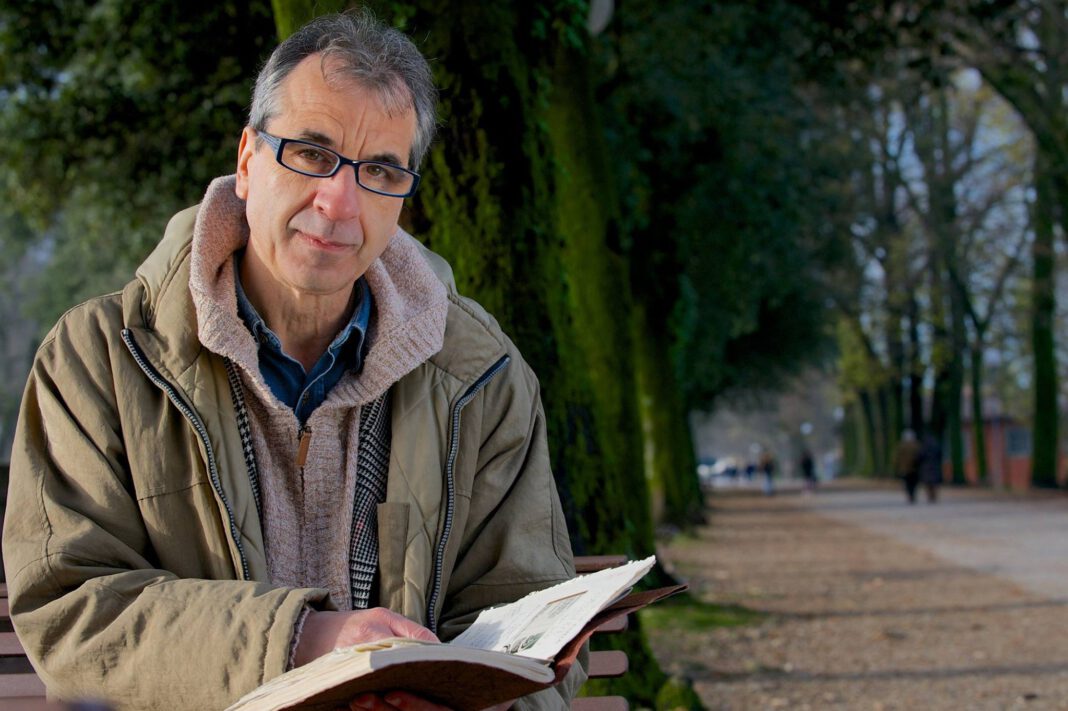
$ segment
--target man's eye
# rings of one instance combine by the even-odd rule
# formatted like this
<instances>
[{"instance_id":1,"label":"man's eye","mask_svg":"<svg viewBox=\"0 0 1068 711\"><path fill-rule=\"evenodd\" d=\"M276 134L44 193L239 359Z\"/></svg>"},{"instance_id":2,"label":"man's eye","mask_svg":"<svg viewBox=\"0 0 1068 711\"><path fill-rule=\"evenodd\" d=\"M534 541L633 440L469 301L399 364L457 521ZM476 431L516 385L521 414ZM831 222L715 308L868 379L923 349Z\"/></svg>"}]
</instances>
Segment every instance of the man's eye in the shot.
<instances>
[{"instance_id":1,"label":"man's eye","mask_svg":"<svg viewBox=\"0 0 1068 711\"><path fill-rule=\"evenodd\" d=\"M300 151L299 156L301 159L313 162L325 162L329 160L328 156L323 151L312 148L305 148Z\"/></svg>"},{"instance_id":2,"label":"man's eye","mask_svg":"<svg viewBox=\"0 0 1068 711\"><path fill-rule=\"evenodd\" d=\"M387 171L383 166L375 164L367 164L365 167L365 171L368 176L375 178L383 178L387 177Z\"/></svg>"}]
</instances>

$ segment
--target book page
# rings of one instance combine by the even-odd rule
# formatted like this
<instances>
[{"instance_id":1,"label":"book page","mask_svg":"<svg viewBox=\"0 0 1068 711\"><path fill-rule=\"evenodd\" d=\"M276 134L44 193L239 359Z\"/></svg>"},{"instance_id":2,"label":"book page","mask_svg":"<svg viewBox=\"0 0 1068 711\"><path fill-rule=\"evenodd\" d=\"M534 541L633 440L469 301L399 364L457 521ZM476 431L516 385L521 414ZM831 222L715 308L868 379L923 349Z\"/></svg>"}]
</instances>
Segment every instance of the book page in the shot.
<instances>
[{"instance_id":1,"label":"book page","mask_svg":"<svg viewBox=\"0 0 1068 711\"><path fill-rule=\"evenodd\" d=\"M547 589L532 593L513 603L483 611L469 628L449 644L453 645L500 651L541 660L550 660L593 616L630 590L633 585L653 567L656 557L651 557L569 580Z\"/></svg>"}]
</instances>

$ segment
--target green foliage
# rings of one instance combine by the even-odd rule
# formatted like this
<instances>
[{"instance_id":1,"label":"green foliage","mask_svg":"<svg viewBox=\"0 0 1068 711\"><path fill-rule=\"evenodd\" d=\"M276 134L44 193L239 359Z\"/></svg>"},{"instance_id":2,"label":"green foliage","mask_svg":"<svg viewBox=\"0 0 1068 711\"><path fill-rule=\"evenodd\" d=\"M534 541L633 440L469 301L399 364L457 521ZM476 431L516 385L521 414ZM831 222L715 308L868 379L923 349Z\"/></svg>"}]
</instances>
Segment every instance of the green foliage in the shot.
<instances>
[{"instance_id":1,"label":"green foliage","mask_svg":"<svg viewBox=\"0 0 1068 711\"><path fill-rule=\"evenodd\" d=\"M621 13L601 59L612 76L604 88L625 216L620 243L631 257L631 287L648 306L653 333L674 344L677 373L689 406L706 406L729 388L757 389L777 385L786 375L825 353L824 296L820 283L825 267L841 256L839 237L824 220L827 200L816 174L827 171L827 160L820 152L822 133L801 99L794 54L806 46L802 16L783 3L691 3L676 4L640 3Z\"/></svg>"},{"instance_id":2,"label":"green foliage","mask_svg":"<svg viewBox=\"0 0 1068 711\"><path fill-rule=\"evenodd\" d=\"M722 627L733 627L749 625L759 622L765 615L741 606L707 603L688 593L684 593L661 601L654 605L643 609L638 613L643 626L668 631L699 631Z\"/></svg>"},{"instance_id":3,"label":"green foliage","mask_svg":"<svg viewBox=\"0 0 1068 711\"><path fill-rule=\"evenodd\" d=\"M672 677L662 686L656 697L655 706L656 711L703 711L704 706L688 680L677 677Z\"/></svg>"},{"instance_id":4,"label":"green foliage","mask_svg":"<svg viewBox=\"0 0 1068 711\"><path fill-rule=\"evenodd\" d=\"M53 256L32 309L42 323L50 323L61 309L82 298L120 286L158 239L167 218L179 209L197 202L210 178L233 171L238 135L244 120L252 78L274 35L267 2L132 3L119 0L31 1L0 6L0 152L7 162L1 186L3 210L20 214L46 241Z\"/></svg>"},{"instance_id":5,"label":"green foliage","mask_svg":"<svg viewBox=\"0 0 1068 711\"><path fill-rule=\"evenodd\" d=\"M325 14L342 12L350 5L343 0L272 0L271 4L274 16L278 39L283 40L312 19Z\"/></svg>"},{"instance_id":6,"label":"green foliage","mask_svg":"<svg viewBox=\"0 0 1068 711\"><path fill-rule=\"evenodd\" d=\"M9 446L14 430L25 381L35 347L37 324L25 317L23 307L36 274L41 268L42 250L34 248L32 232L20 217L0 213L0 252L5 256L0 268L0 282L5 286L0 292L0 350L3 356L0 362L0 462L8 460Z\"/></svg>"}]
</instances>

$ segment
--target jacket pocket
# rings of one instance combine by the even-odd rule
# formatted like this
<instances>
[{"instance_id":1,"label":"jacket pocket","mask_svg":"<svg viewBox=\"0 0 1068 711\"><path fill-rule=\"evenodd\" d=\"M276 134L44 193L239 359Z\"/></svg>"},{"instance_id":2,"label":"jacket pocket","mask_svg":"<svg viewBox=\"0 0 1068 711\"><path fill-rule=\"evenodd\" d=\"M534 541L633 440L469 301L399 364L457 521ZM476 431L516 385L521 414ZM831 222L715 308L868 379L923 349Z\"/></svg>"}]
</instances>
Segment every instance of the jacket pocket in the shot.
<instances>
[{"instance_id":1,"label":"jacket pocket","mask_svg":"<svg viewBox=\"0 0 1068 711\"><path fill-rule=\"evenodd\" d=\"M409 504L388 502L379 504L377 508L378 528L380 585L379 590L379 604L392 610L399 611L404 609L403 595L405 570L405 558L408 528Z\"/></svg>"}]
</instances>

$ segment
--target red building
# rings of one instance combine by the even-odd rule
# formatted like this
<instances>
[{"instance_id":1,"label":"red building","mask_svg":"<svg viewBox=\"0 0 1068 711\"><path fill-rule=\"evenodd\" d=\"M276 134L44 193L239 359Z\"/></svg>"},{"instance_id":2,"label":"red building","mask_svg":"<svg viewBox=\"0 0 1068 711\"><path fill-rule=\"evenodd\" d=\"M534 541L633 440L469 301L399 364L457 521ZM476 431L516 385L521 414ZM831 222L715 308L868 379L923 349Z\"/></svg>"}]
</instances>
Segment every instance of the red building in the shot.
<instances>
[{"instance_id":1,"label":"red building","mask_svg":"<svg viewBox=\"0 0 1068 711\"><path fill-rule=\"evenodd\" d=\"M1031 486L1031 434L1028 427L1007 416L996 415L984 417L983 426L987 472L987 483L994 487L1005 487L1018 490L1025 490ZM973 423L970 419L963 422L965 457L964 465L966 481L973 484L980 483L975 448Z\"/></svg>"},{"instance_id":2,"label":"red building","mask_svg":"<svg viewBox=\"0 0 1068 711\"><path fill-rule=\"evenodd\" d=\"M1015 490L1027 490L1031 485L1031 432L1028 426L1010 417L1003 415L985 415L983 422L987 471L987 484L996 488L1009 488ZM974 431L970 417L963 422L965 456L964 467L966 480L971 484L980 483L976 458L974 454ZM1063 485L1066 478L1066 459L1062 450L1058 464L1058 481ZM951 463L947 460L942 463L946 481L950 481L952 476Z\"/></svg>"}]
</instances>

